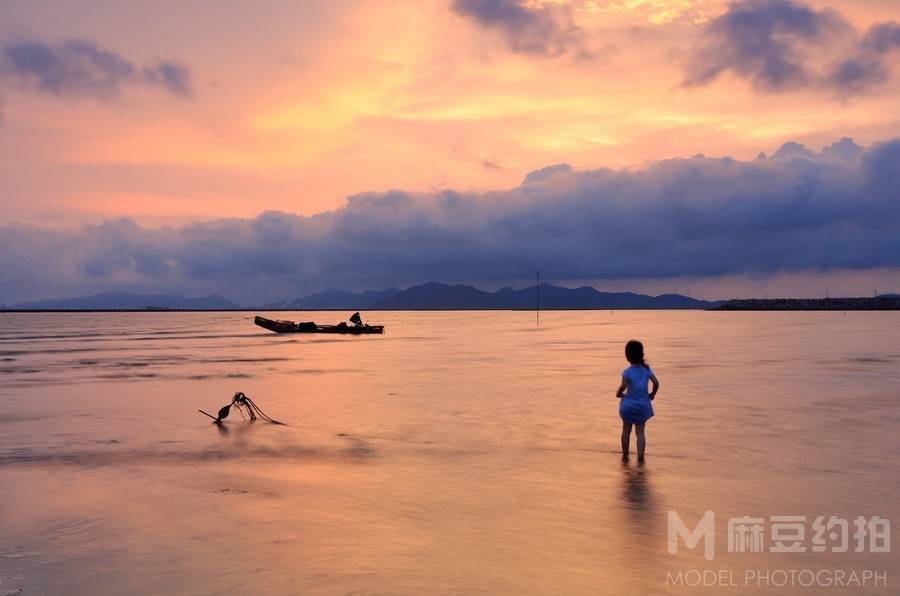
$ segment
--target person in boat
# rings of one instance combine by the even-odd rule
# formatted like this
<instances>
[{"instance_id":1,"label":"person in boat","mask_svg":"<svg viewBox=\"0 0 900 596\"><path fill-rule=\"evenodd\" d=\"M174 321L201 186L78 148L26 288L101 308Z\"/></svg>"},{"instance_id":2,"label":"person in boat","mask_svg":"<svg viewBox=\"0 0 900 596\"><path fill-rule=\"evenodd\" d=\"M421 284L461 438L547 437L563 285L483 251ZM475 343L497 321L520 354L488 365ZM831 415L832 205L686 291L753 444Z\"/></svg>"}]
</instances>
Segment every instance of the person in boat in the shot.
<instances>
[{"instance_id":1,"label":"person in boat","mask_svg":"<svg viewBox=\"0 0 900 596\"><path fill-rule=\"evenodd\" d=\"M354 326L359 327L363 326L363 323L359 312L357 311L349 318L350 322L354 324Z\"/></svg>"}]
</instances>

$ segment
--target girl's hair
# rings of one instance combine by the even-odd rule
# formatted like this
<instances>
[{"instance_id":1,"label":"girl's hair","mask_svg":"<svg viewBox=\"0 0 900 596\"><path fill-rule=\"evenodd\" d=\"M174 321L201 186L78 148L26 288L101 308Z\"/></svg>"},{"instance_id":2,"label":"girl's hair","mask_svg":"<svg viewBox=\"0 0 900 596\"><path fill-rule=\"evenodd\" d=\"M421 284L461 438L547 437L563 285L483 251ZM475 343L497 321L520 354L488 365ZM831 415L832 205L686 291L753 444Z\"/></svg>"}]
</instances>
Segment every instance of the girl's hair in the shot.
<instances>
[{"instance_id":1,"label":"girl's hair","mask_svg":"<svg viewBox=\"0 0 900 596\"><path fill-rule=\"evenodd\" d=\"M644 351L643 344L639 341L635 340L631 340L626 343L625 350L625 354L626 358L631 364L644 366L645 368L649 368L644 359Z\"/></svg>"}]
</instances>

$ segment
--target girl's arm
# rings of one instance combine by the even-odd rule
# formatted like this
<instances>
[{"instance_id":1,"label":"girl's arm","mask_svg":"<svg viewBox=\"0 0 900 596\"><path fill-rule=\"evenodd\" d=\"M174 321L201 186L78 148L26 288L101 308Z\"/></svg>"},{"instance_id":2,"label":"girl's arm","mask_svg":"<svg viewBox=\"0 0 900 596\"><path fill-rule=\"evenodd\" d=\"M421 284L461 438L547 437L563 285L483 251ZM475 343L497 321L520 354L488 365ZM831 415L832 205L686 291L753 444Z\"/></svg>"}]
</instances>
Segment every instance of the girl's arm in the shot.
<instances>
[{"instance_id":1,"label":"girl's arm","mask_svg":"<svg viewBox=\"0 0 900 596\"><path fill-rule=\"evenodd\" d=\"M653 400L660 387L660 383L659 382L655 375L650 375L649 379L652 385L652 389L649 395L650 400Z\"/></svg>"},{"instance_id":2,"label":"girl's arm","mask_svg":"<svg viewBox=\"0 0 900 596\"><path fill-rule=\"evenodd\" d=\"M619 388L616 393L616 397L619 398L623 397L624 392L627 387L627 382L624 376L623 375L622 381Z\"/></svg>"}]
</instances>

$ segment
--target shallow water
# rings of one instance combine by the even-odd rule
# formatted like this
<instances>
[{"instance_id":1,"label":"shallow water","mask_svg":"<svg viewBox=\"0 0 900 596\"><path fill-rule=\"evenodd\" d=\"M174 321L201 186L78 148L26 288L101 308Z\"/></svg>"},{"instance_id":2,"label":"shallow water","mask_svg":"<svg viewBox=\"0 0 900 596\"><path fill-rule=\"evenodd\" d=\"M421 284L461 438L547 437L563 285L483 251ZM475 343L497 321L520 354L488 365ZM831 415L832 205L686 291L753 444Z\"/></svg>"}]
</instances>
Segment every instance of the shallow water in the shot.
<instances>
[{"instance_id":1,"label":"shallow water","mask_svg":"<svg viewBox=\"0 0 900 596\"><path fill-rule=\"evenodd\" d=\"M369 318L388 327L386 336L279 336L255 327L247 313L0 314L0 594L244 593L519 594L819 593L816 588L744 585L748 569L885 570L888 585L827 589L830 594L893 594L900 579L898 556L890 553L728 553L725 522L737 516L875 516L900 520L900 395L900 313L734 313L651 311L543 312L539 328L528 312L372 313ZM642 339L662 386L648 430L647 464L620 461L616 390L624 363L622 347L632 337ZM715 560L704 561L702 547L667 553L667 513L672 509L693 526L707 509L717 515ZM231 419L219 430L196 410L215 411L240 389L287 427ZM691 589L667 584L667 572L689 569L733 569L736 585ZM295 318L335 323L339 313L297 313Z\"/></svg>"}]
</instances>

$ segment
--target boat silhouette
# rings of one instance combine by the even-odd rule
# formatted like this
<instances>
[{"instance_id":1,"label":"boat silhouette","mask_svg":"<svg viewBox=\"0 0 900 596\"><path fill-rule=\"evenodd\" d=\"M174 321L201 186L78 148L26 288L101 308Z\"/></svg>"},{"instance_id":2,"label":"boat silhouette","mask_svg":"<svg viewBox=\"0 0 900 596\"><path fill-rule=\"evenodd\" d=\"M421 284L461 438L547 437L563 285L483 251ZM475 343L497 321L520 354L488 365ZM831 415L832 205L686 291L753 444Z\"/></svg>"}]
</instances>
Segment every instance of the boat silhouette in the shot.
<instances>
[{"instance_id":1,"label":"boat silhouette","mask_svg":"<svg viewBox=\"0 0 900 596\"><path fill-rule=\"evenodd\" d=\"M284 320L275 320L256 315L254 321L256 325L277 333L315 333L338 334L383 334L385 326L362 324L349 325L345 322L334 325L320 325L313 322L296 322Z\"/></svg>"}]
</instances>

